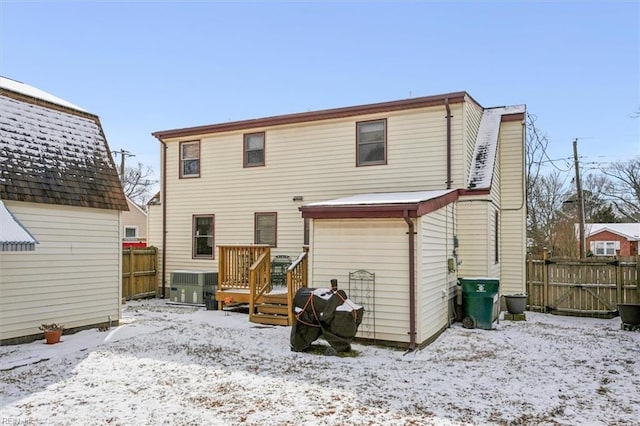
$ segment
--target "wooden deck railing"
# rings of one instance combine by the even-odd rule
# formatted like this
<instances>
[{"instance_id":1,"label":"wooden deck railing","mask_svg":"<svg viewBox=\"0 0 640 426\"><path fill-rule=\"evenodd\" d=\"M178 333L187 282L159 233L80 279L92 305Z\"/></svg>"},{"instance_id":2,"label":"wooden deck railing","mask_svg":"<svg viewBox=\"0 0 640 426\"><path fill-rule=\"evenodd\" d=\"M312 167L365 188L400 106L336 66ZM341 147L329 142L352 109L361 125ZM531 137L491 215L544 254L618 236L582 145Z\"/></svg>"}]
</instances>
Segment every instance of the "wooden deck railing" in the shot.
<instances>
[{"instance_id":1,"label":"wooden deck railing","mask_svg":"<svg viewBox=\"0 0 640 426\"><path fill-rule=\"evenodd\" d=\"M250 321L252 319L255 313L255 307L258 303L258 300L265 294L270 292L271 288L271 265L270 252L268 251L262 253L258 259L249 267L249 283L250 287L249 306Z\"/></svg>"},{"instance_id":2,"label":"wooden deck railing","mask_svg":"<svg viewBox=\"0 0 640 426\"><path fill-rule=\"evenodd\" d=\"M295 319L293 312L293 300L296 293L300 288L307 287L308 283L308 250L305 250L291 265L287 270L287 299L289 310L289 325L294 324Z\"/></svg>"},{"instance_id":3,"label":"wooden deck railing","mask_svg":"<svg viewBox=\"0 0 640 426\"><path fill-rule=\"evenodd\" d=\"M250 269L254 262L266 253L266 258L270 260L270 247L267 245L218 245L218 290L231 289L250 289Z\"/></svg>"}]
</instances>

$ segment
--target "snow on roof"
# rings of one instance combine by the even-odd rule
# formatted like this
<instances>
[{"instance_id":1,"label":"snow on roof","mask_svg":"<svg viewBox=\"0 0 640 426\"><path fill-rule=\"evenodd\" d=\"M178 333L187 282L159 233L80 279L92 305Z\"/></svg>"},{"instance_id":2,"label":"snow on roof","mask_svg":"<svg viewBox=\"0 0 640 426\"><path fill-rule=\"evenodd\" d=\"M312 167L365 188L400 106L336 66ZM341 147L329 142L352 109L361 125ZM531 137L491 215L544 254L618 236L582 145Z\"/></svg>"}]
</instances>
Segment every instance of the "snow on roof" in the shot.
<instances>
[{"instance_id":1,"label":"snow on roof","mask_svg":"<svg viewBox=\"0 0 640 426\"><path fill-rule=\"evenodd\" d=\"M306 204L304 207L325 206L367 205L384 204L398 204L417 203L434 199L456 190L433 190L431 191L397 192L387 193L373 193L361 194L325 201Z\"/></svg>"},{"instance_id":2,"label":"snow on roof","mask_svg":"<svg viewBox=\"0 0 640 426\"><path fill-rule=\"evenodd\" d=\"M604 231L609 231L627 238L628 240L633 241L640 240L640 223L589 223L585 225L585 233L587 237Z\"/></svg>"},{"instance_id":3,"label":"snow on roof","mask_svg":"<svg viewBox=\"0 0 640 426\"><path fill-rule=\"evenodd\" d=\"M0 76L0 87L9 90L42 100L62 106L85 112L85 110L69 102L34 87L21 82Z\"/></svg>"},{"instance_id":4,"label":"snow on roof","mask_svg":"<svg viewBox=\"0 0 640 426\"><path fill-rule=\"evenodd\" d=\"M9 251L32 251L38 242L19 222L9 211L4 204L2 200L0 200L0 252Z\"/></svg>"},{"instance_id":5,"label":"snow on roof","mask_svg":"<svg viewBox=\"0 0 640 426\"><path fill-rule=\"evenodd\" d=\"M0 162L0 197L8 200L122 210L128 210L122 189L100 122L95 116L69 110L62 110L16 96L11 92L1 92L0 97Z\"/></svg>"},{"instance_id":6,"label":"snow on roof","mask_svg":"<svg viewBox=\"0 0 640 426\"><path fill-rule=\"evenodd\" d=\"M523 105L516 105L514 106L509 106L490 108L484 110L477 136L475 146L469 177L468 184L468 188L490 188L495 161L500 124L502 116L510 114L524 113L527 108Z\"/></svg>"}]
</instances>

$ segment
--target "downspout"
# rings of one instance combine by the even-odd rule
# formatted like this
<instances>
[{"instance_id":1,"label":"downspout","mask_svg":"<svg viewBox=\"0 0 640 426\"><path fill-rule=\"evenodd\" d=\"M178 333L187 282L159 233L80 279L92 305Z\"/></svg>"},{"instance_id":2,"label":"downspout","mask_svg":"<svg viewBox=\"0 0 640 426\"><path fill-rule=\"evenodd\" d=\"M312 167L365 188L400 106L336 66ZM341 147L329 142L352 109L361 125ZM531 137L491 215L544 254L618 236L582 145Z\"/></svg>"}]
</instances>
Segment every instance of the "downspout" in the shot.
<instances>
[{"instance_id":1,"label":"downspout","mask_svg":"<svg viewBox=\"0 0 640 426\"><path fill-rule=\"evenodd\" d=\"M161 200L162 206L162 298L165 299L166 295L166 223L167 210L166 203L166 176L167 146L165 142L160 139L159 140L163 147L162 157L163 155L162 168L162 190Z\"/></svg>"},{"instance_id":2,"label":"downspout","mask_svg":"<svg viewBox=\"0 0 640 426\"><path fill-rule=\"evenodd\" d=\"M410 340L409 351L415 350L416 344L416 316L415 293L415 233L413 221L410 219L408 210L404 210L403 217L408 226L408 233L409 257L408 261L409 273L409 301L410 331L409 329Z\"/></svg>"},{"instance_id":3,"label":"downspout","mask_svg":"<svg viewBox=\"0 0 640 426\"><path fill-rule=\"evenodd\" d=\"M451 148L452 150L451 143L451 112L450 108L449 99L445 97L445 105L447 113L446 117L447 121L447 139L446 143L447 153L447 172L446 189L451 189L452 180L451 175Z\"/></svg>"}]
</instances>

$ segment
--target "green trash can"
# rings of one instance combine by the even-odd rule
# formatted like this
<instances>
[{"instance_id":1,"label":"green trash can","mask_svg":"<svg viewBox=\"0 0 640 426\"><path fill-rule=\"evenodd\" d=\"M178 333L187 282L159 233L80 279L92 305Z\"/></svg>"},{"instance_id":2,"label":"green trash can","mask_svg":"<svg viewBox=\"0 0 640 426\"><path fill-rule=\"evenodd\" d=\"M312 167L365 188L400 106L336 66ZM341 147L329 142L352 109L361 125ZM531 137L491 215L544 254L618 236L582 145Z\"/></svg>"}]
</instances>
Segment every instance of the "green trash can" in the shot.
<instances>
[{"instance_id":1,"label":"green trash can","mask_svg":"<svg viewBox=\"0 0 640 426\"><path fill-rule=\"evenodd\" d=\"M494 278L461 278L459 281L462 287L463 321L464 328L478 328L491 330L493 322L497 320L499 316L499 299L498 295L499 287L499 280Z\"/></svg>"}]
</instances>

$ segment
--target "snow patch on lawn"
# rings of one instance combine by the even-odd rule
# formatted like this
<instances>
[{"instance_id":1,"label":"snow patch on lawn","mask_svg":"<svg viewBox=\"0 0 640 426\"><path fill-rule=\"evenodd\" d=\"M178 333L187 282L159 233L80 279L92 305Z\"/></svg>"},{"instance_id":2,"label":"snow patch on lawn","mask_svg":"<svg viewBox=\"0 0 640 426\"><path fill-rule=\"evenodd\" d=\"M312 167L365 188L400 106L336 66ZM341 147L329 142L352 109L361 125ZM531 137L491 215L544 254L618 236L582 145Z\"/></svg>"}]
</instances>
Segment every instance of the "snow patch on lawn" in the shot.
<instances>
[{"instance_id":1,"label":"snow patch on lawn","mask_svg":"<svg viewBox=\"0 0 640 426\"><path fill-rule=\"evenodd\" d=\"M61 344L47 345L42 341L24 345L0 347L0 418L8 421L55 425L78 424L189 424L210 425L247 424L251 425L424 424L450 425L471 424L633 424L640 416L640 333L621 330L619 317L611 320L552 316L527 311L527 322L500 321L495 331L465 329L456 323L429 346L413 353L354 343L355 357L336 357L292 352L289 348L290 327L261 326L249 322L246 314L170 305L160 300L129 302L123 309L121 325L106 332L91 330L63 337Z\"/></svg>"}]
</instances>

